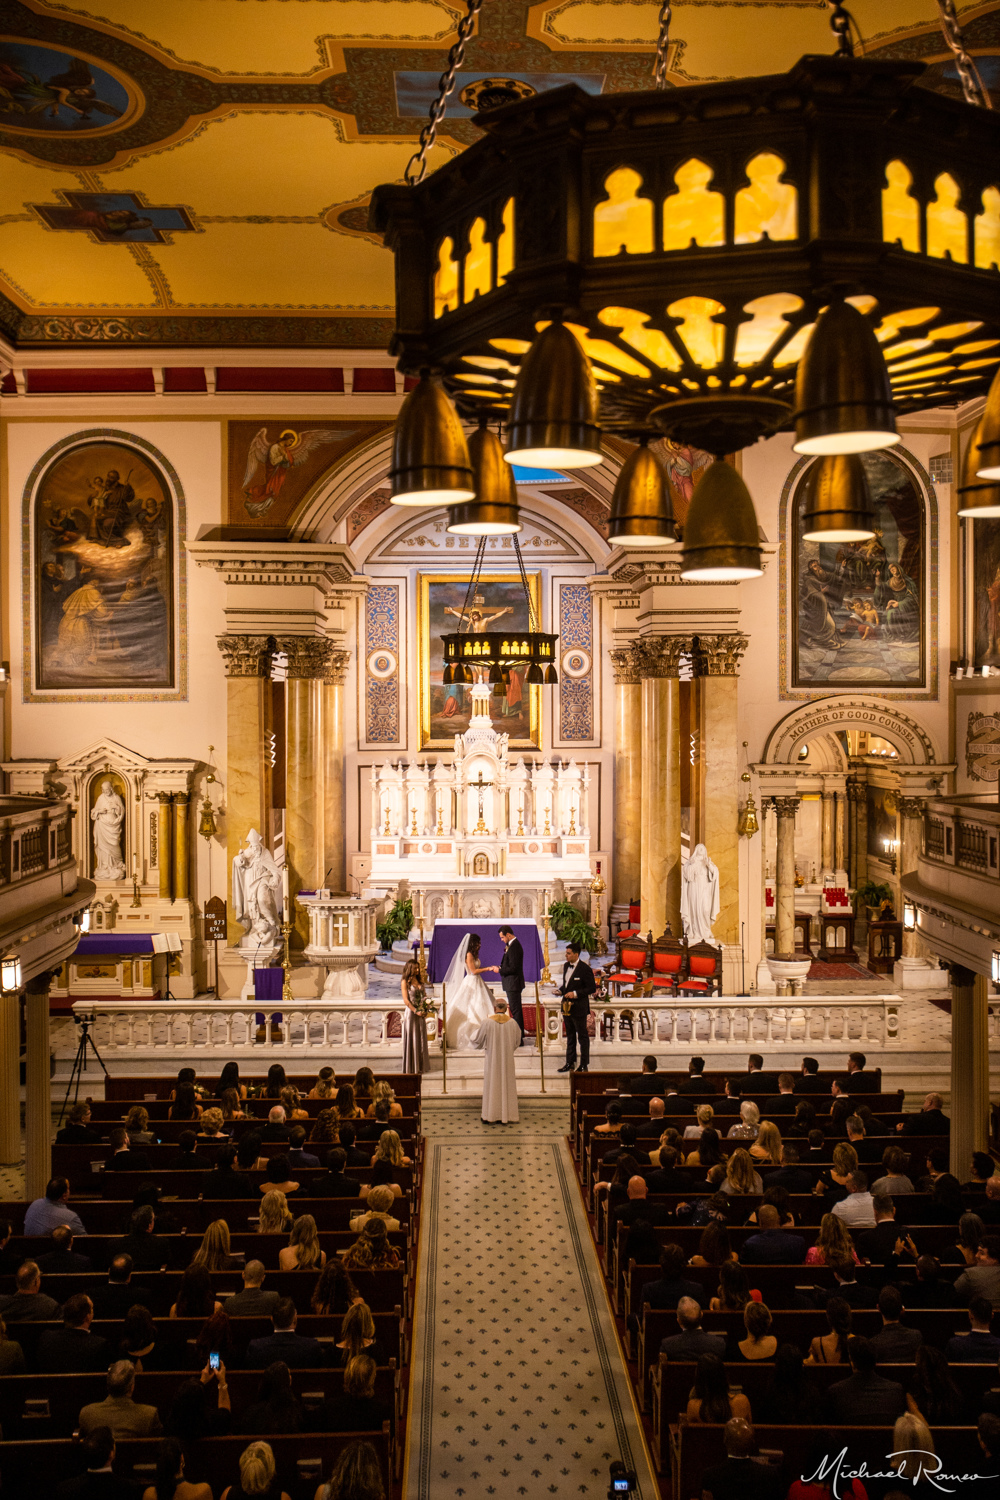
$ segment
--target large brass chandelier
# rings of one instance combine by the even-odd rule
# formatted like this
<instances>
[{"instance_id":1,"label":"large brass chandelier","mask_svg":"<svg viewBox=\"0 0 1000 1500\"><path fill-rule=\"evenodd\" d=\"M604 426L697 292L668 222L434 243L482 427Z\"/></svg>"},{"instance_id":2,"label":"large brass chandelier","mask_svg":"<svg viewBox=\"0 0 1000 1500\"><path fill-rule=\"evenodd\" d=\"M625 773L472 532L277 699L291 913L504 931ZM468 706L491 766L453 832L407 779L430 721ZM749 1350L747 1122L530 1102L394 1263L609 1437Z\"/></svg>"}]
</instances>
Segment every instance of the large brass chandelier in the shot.
<instances>
[{"instance_id":1,"label":"large brass chandelier","mask_svg":"<svg viewBox=\"0 0 1000 1500\"><path fill-rule=\"evenodd\" d=\"M964 401L985 392L1000 362L1000 119L976 103L965 69L966 100L956 102L919 86L922 64L853 57L844 8L831 4L838 54L805 57L787 74L666 90L665 63L669 6L662 7L655 90L595 97L571 85L475 116L484 138L427 177L425 159L481 0L471 5L406 185L383 185L373 195L370 219L396 257L396 330L390 347L403 371L421 376L399 416L392 484L396 503L460 503L473 534L480 504L513 502L476 483L459 417L506 428L505 461L567 469L600 463L602 431L628 436L641 444L620 474L612 506L610 540L621 547L668 547L679 543L664 473L645 441L660 434L717 455L693 495L684 531L682 577L725 581L761 572L759 535L751 495L725 456L779 430L794 429L796 451L814 456L809 508L810 533L832 541L873 534L860 454L897 443L896 415ZM985 412L968 504L996 502L1000 465L1000 379Z\"/></svg>"}]
</instances>

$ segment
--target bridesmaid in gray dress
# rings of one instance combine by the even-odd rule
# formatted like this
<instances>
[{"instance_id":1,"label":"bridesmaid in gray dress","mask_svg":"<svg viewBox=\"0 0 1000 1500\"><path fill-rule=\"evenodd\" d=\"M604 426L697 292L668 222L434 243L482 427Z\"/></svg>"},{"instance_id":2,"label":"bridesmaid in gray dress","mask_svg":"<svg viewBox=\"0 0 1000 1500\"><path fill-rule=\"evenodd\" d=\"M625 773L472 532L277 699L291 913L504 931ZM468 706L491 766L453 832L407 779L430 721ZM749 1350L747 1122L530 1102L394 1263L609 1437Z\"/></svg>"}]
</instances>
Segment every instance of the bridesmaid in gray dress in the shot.
<instances>
[{"instance_id":1,"label":"bridesmaid in gray dress","mask_svg":"<svg viewBox=\"0 0 1000 1500\"><path fill-rule=\"evenodd\" d=\"M430 1070L430 1064L426 1018L417 1011L414 1002L423 992L419 962L411 959L406 965L401 978L401 994L406 1007L402 1023L402 1040L403 1046L402 1073L422 1073Z\"/></svg>"}]
</instances>

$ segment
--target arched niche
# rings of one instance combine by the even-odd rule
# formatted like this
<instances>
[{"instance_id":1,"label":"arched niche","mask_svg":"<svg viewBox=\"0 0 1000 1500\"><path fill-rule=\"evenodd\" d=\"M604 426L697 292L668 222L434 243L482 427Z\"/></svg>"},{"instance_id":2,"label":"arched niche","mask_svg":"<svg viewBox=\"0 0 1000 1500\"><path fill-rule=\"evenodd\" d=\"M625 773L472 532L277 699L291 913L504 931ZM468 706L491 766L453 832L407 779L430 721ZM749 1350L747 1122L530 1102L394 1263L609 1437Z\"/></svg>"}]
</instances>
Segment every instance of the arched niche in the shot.
<instances>
[{"instance_id":1,"label":"arched niche","mask_svg":"<svg viewBox=\"0 0 1000 1500\"><path fill-rule=\"evenodd\" d=\"M796 768L800 746L847 729L860 728L889 741L897 750L898 764L930 767L940 763L931 735L914 719L880 697L852 694L840 696L832 696L792 710L770 731L761 761L764 766Z\"/></svg>"}]
</instances>

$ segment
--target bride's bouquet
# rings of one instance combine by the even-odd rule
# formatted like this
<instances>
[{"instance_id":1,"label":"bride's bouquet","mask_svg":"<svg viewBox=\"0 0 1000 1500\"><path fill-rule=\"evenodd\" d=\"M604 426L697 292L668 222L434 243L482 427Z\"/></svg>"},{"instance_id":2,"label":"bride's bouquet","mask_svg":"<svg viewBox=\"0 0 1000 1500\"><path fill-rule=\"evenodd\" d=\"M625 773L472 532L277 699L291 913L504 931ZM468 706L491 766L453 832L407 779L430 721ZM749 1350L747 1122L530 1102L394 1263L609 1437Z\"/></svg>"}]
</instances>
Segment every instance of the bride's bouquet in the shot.
<instances>
[{"instance_id":1,"label":"bride's bouquet","mask_svg":"<svg viewBox=\"0 0 1000 1500\"><path fill-rule=\"evenodd\" d=\"M422 984L411 985L409 991L409 997L416 1013L423 1018L429 1018L437 1015L439 1006Z\"/></svg>"}]
</instances>

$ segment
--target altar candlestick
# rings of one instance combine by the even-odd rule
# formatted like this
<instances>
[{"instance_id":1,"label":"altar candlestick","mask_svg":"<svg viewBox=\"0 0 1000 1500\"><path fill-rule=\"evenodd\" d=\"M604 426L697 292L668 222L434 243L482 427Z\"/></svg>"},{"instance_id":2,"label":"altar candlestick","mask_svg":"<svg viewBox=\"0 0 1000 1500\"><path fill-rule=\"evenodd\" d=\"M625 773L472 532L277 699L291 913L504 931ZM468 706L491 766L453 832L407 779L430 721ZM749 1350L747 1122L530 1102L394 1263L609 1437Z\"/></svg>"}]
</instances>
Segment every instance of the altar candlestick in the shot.
<instances>
[{"instance_id":1,"label":"altar candlestick","mask_svg":"<svg viewBox=\"0 0 1000 1500\"><path fill-rule=\"evenodd\" d=\"M290 900L289 895L289 875L287 861L282 868L283 917L286 923L289 919Z\"/></svg>"}]
</instances>

